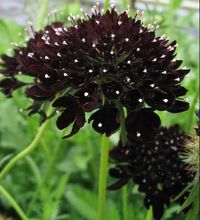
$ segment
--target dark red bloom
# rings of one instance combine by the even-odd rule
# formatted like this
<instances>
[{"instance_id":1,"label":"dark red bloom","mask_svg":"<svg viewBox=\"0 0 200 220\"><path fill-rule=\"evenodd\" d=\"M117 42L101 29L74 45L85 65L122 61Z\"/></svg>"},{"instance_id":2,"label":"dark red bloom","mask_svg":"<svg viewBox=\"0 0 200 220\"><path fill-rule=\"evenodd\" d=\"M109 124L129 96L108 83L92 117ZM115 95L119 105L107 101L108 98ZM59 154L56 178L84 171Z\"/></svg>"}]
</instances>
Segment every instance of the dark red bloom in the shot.
<instances>
[{"instance_id":1,"label":"dark red bloom","mask_svg":"<svg viewBox=\"0 0 200 220\"><path fill-rule=\"evenodd\" d=\"M55 22L47 26L43 30L36 32L33 37L29 39L25 47L17 48L14 52L13 56L2 55L1 72L4 77L14 77L19 73L33 77L32 85L28 85L26 91L27 96L37 101L49 102L57 96L70 95L75 96L78 100L81 111L88 112L97 109L102 113L103 99L107 105L112 104L113 108L108 109L106 115L111 115L113 110L123 106L130 112L138 111L148 104L153 110L157 110L173 112L179 112L187 110L189 106L187 102L182 101L181 96L185 95L186 91L180 84L189 70L179 68L183 61L175 60L176 41L170 42L164 37L156 37L155 30L144 26L137 15L133 18L128 16L126 12L119 15L113 7L102 15L98 7L93 12L91 16L83 19L73 20L71 27L65 23ZM0 85L3 91L7 94L20 87L13 81L8 87L12 89L7 92L8 89L3 82ZM92 118L98 117L96 113ZM106 131L107 135L113 133ZM118 127L113 124L113 129ZM102 132L101 130L96 128L96 130ZM77 113L73 112L73 116Z\"/></svg>"},{"instance_id":2,"label":"dark red bloom","mask_svg":"<svg viewBox=\"0 0 200 220\"><path fill-rule=\"evenodd\" d=\"M156 136L155 141L150 143L134 141L129 139L127 145L123 147L120 143L117 147L110 151L110 158L116 163L115 167L110 169L110 175L119 180L108 188L111 190L119 189L130 180L132 180L139 185L139 190L145 194L145 204L148 208L152 205L155 220L160 220L163 214L165 206L169 205L171 200L177 196L187 185L193 178L186 170L187 165L181 160L180 156L184 151L184 146L190 138L187 134L179 130L178 126L167 128L161 128Z\"/></svg>"},{"instance_id":3,"label":"dark red bloom","mask_svg":"<svg viewBox=\"0 0 200 220\"><path fill-rule=\"evenodd\" d=\"M78 101L75 97L71 96L64 96L59 98L53 103L53 107L55 107L60 108L61 112L62 112L57 121L57 127L61 130L62 130L67 127L71 124L73 123L73 125L71 133L64 137L70 137L79 131L79 130L85 123L85 115L83 110Z\"/></svg>"},{"instance_id":4,"label":"dark red bloom","mask_svg":"<svg viewBox=\"0 0 200 220\"><path fill-rule=\"evenodd\" d=\"M9 97L13 96L12 95L12 92L16 89L21 87L25 85L26 84L22 82L17 80L18 79L12 78L6 78L1 81L0 82L0 89L3 93Z\"/></svg>"},{"instance_id":5,"label":"dark red bloom","mask_svg":"<svg viewBox=\"0 0 200 220\"><path fill-rule=\"evenodd\" d=\"M161 122L159 116L155 113L149 108L144 108L136 112L132 112L128 114L128 115L125 122L126 124L127 135L130 140L152 141L152 136L154 140L154 138L156 135L160 126Z\"/></svg>"},{"instance_id":6,"label":"dark red bloom","mask_svg":"<svg viewBox=\"0 0 200 220\"><path fill-rule=\"evenodd\" d=\"M108 106L104 106L99 110L92 114L93 115L89 118L89 122L93 121L92 122L92 125L94 129L98 132L102 134L106 133L106 136L110 136L111 135L119 129L120 125L120 119L119 112L117 108L113 107L113 105L106 105Z\"/></svg>"}]
</instances>

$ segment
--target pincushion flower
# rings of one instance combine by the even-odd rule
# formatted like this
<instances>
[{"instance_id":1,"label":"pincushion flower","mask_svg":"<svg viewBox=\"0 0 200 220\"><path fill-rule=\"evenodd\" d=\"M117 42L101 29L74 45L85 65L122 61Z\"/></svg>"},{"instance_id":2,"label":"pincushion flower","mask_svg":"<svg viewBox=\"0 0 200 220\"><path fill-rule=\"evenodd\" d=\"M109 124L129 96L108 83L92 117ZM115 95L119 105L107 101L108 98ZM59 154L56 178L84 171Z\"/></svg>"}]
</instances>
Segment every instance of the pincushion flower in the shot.
<instances>
[{"instance_id":1,"label":"pincushion flower","mask_svg":"<svg viewBox=\"0 0 200 220\"><path fill-rule=\"evenodd\" d=\"M85 112L90 112L96 110L89 120L97 132L104 133L108 136L118 130L120 126L120 117L119 108L123 107L127 109L128 113L148 117L153 125L153 132L159 127L158 122L158 115L156 118L154 110L166 111L174 113L185 111L189 108L189 104L180 98L188 91L179 84L189 72L189 70L180 68L182 61L175 59L176 41L171 42L163 36L158 38L155 33L155 29L145 27L137 15L133 18L128 16L127 12L120 14L113 8L102 14L97 7L91 15L84 18L75 20L71 18L72 24L59 22L55 22L47 26L42 30L34 33L32 37L28 41L25 47L20 47L15 49L12 56L2 55L1 74L4 78L0 83L0 88L6 95L11 96L12 92L21 87L26 87L25 94L36 102L37 109L32 112L40 111L49 102L58 97L53 106L57 109L61 109L61 114L58 119L57 123L58 129L63 129L69 125L73 124L72 132L67 136L69 137L77 132L85 124ZM26 84L18 79L18 74L27 75L32 77L32 83ZM142 138L146 137L146 130L141 127L135 128L134 133ZM137 124L137 117L133 120L134 117L129 118L127 123L129 128L132 124ZM152 131L152 135L146 138L149 140L155 135ZM148 105L148 110L145 110Z\"/></svg>"},{"instance_id":2,"label":"pincushion flower","mask_svg":"<svg viewBox=\"0 0 200 220\"><path fill-rule=\"evenodd\" d=\"M180 156L185 150L185 146L191 138L183 132L181 132L178 126L167 128L161 128L156 136L155 141L151 143L140 142L129 140L126 146L122 146L120 142L117 147L110 151L110 158L116 163L115 167L110 169L110 175L119 180L108 188L111 190L115 190L120 188L126 184L131 180L135 183L139 185L139 191L145 193L145 197L144 202L146 207L148 208L152 205L154 218L157 220L161 219L163 215L165 207L169 205L171 200L178 196L187 185L194 178L194 173L187 173L187 163L183 162ZM179 200L180 204L188 197L185 193Z\"/></svg>"}]
</instances>

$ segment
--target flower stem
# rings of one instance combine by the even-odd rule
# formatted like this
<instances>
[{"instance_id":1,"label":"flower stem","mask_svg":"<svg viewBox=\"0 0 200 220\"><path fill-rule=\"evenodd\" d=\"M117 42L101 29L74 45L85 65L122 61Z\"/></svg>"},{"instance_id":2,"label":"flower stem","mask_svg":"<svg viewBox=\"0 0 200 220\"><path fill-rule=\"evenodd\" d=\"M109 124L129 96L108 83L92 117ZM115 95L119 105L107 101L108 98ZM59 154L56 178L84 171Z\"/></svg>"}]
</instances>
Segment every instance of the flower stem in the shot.
<instances>
[{"instance_id":1,"label":"flower stem","mask_svg":"<svg viewBox=\"0 0 200 220\"><path fill-rule=\"evenodd\" d=\"M152 205L148 210L147 212L146 219L147 220L152 220L153 218L153 212Z\"/></svg>"},{"instance_id":2,"label":"flower stem","mask_svg":"<svg viewBox=\"0 0 200 220\"><path fill-rule=\"evenodd\" d=\"M127 186L124 186L122 189L122 198L123 212L123 220L128 220L128 205L127 201L128 197L128 190Z\"/></svg>"},{"instance_id":3,"label":"flower stem","mask_svg":"<svg viewBox=\"0 0 200 220\"><path fill-rule=\"evenodd\" d=\"M37 133L35 137L31 143L30 145L29 145L23 150L19 153L12 159L10 161L4 168L0 173L0 180L4 178L7 173L12 169L17 162L25 157L31 153L38 145L44 133L44 132L48 126L50 120L48 120L42 124L39 128ZM47 115L50 115L52 112L52 108L50 108Z\"/></svg>"},{"instance_id":4,"label":"flower stem","mask_svg":"<svg viewBox=\"0 0 200 220\"><path fill-rule=\"evenodd\" d=\"M21 218L23 220L28 220L28 218L20 207L12 196L7 192L5 188L2 188L4 187L0 185L0 194L1 192L4 196L9 202L13 207Z\"/></svg>"},{"instance_id":5,"label":"flower stem","mask_svg":"<svg viewBox=\"0 0 200 220\"><path fill-rule=\"evenodd\" d=\"M101 153L100 166L99 184L98 201L98 220L104 220L105 218L105 212L106 194L107 181L108 167L109 149L109 138L104 135L103 134L102 139Z\"/></svg>"},{"instance_id":6,"label":"flower stem","mask_svg":"<svg viewBox=\"0 0 200 220\"><path fill-rule=\"evenodd\" d=\"M55 164L56 158L61 148L63 139L61 137L60 140L59 140L57 145L54 151L51 156L46 172L45 172L41 181L35 191L29 204L29 207L27 213L30 214L31 208L32 208L35 201L36 200L39 193L42 188L47 180L49 176L51 171L52 171L53 167ZM63 131L61 136L65 135L64 134L64 131Z\"/></svg>"}]
</instances>

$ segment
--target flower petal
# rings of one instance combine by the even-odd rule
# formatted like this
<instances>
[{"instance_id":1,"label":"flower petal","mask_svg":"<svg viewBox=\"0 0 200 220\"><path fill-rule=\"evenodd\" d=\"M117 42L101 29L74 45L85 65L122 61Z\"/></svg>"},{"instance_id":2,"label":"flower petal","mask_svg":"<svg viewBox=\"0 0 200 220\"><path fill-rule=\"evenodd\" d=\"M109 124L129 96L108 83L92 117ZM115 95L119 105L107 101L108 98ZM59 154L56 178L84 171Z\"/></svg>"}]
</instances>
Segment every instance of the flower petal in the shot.
<instances>
[{"instance_id":1,"label":"flower petal","mask_svg":"<svg viewBox=\"0 0 200 220\"><path fill-rule=\"evenodd\" d=\"M62 113L58 118L56 123L58 128L58 129L62 130L67 127L75 120L77 112L77 108L73 106L69 107L64 111Z\"/></svg>"},{"instance_id":2,"label":"flower petal","mask_svg":"<svg viewBox=\"0 0 200 220\"><path fill-rule=\"evenodd\" d=\"M112 100L119 99L123 92L123 89L121 85L117 83L113 82L109 83L106 83L102 84L102 89L104 94L108 99Z\"/></svg>"},{"instance_id":3,"label":"flower petal","mask_svg":"<svg viewBox=\"0 0 200 220\"><path fill-rule=\"evenodd\" d=\"M127 118L126 119L126 127L128 134L128 138L131 140L150 141L154 140L156 134L159 127L161 123L159 116L150 109L146 108L144 108L137 112L128 114Z\"/></svg>"},{"instance_id":4,"label":"flower petal","mask_svg":"<svg viewBox=\"0 0 200 220\"><path fill-rule=\"evenodd\" d=\"M6 96L10 97L12 96L12 92L17 89L25 85L26 84L22 82L17 80L18 79L10 78L5 78L7 79L2 79L4 80L0 81L0 89Z\"/></svg>"},{"instance_id":5,"label":"flower petal","mask_svg":"<svg viewBox=\"0 0 200 220\"><path fill-rule=\"evenodd\" d=\"M33 86L27 89L26 91L26 95L29 97L30 97L35 100L39 101L52 99L54 96L54 94L52 92L45 89L43 89L38 85L33 85Z\"/></svg>"},{"instance_id":6,"label":"flower petal","mask_svg":"<svg viewBox=\"0 0 200 220\"><path fill-rule=\"evenodd\" d=\"M155 91L154 95L153 97L149 99L145 99L146 103L150 106L155 109L160 110L162 111L167 109L171 107L175 100L175 99L174 95L168 92L162 91Z\"/></svg>"},{"instance_id":7,"label":"flower petal","mask_svg":"<svg viewBox=\"0 0 200 220\"><path fill-rule=\"evenodd\" d=\"M99 133L104 134L105 132L106 136L109 136L116 132L119 128L120 124L119 119L119 113L118 109L117 109L111 105L110 105L102 107L100 110L99 110L92 114L88 121L89 123L93 120L92 125L94 129L95 130Z\"/></svg>"},{"instance_id":8,"label":"flower petal","mask_svg":"<svg viewBox=\"0 0 200 220\"><path fill-rule=\"evenodd\" d=\"M100 107L101 103L100 96L100 91L97 84L96 83L92 83L80 89L74 94L79 100L82 105L83 108L85 112L89 112Z\"/></svg>"},{"instance_id":9,"label":"flower petal","mask_svg":"<svg viewBox=\"0 0 200 220\"><path fill-rule=\"evenodd\" d=\"M182 101L176 100L174 104L167 110L168 112L177 113L183 112L188 110L189 108L189 103Z\"/></svg>"},{"instance_id":10,"label":"flower petal","mask_svg":"<svg viewBox=\"0 0 200 220\"><path fill-rule=\"evenodd\" d=\"M81 128L84 126L85 122L85 114L83 110L81 109L79 109L78 114L77 112L76 118L75 120L71 131L70 134L67 135L62 138L68 138L72 136L77 133L80 129Z\"/></svg>"},{"instance_id":11,"label":"flower petal","mask_svg":"<svg viewBox=\"0 0 200 220\"><path fill-rule=\"evenodd\" d=\"M52 106L55 107L60 107L71 108L73 106L77 106L77 101L75 97L70 95L66 96L64 96L60 97L53 102Z\"/></svg>"},{"instance_id":12,"label":"flower petal","mask_svg":"<svg viewBox=\"0 0 200 220\"><path fill-rule=\"evenodd\" d=\"M121 101L124 106L130 110L134 110L138 108L143 106L143 98L142 98L140 93L136 90L132 90L128 92L127 92L124 97L123 97Z\"/></svg>"}]
</instances>

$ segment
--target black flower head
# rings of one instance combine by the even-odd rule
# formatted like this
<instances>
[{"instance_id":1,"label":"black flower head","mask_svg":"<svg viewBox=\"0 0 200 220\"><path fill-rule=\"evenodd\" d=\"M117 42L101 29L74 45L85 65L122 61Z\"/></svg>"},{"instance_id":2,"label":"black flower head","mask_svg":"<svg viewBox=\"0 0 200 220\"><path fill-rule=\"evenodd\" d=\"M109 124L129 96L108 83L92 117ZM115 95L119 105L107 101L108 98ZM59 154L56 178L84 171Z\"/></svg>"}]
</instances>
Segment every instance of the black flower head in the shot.
<instances>
[{"instance_id":1,"label":"black flower head","mask_svg":"<svg viewBox=\"0 0 200 220\"><path fill-rule=\"evenodd\" d=\"M34 35L27 43L25 47L17 48L12 57L2 55L2 74L7 80L12 78L13 84L9 86L9 92L4 92L9 95L13 90L19 88L16 84L15 79L18 73L33 77L32 85L27 85L26 95L34 100L38 101L47 102L52 100L56 97L73 95L75 97L79 110L84 113L99 109L92 118L94 129L101 133L111 134L116 131L119 125L117 113L119 108L124 107L130 112L138 111L142 108L147 105L153 110L167 111L172 112L180 112L188 109L188 103L184 102L180 97L184 95L188 91L179 85L189 71L188 69L180 69L181 61L175 59L176 41L170 42L164 37L157 37L155 33L155 29L151 29L143 25L137 15L133 18L128 16L127 12L120 14L113 8L102 14L97 6L93 11L92 15L75 21L73 17L69 17L72 21L72 25L60 22L55 22L45 27L45 29L34 33ZM154 120L152 135L158 123L157 118L144 109L143 113L146 111L146 119ZM105 119L100 120L101 117L108 117L114 112L112 119L113 124L108 124ZM63 120L67 123L61 126L57 123L59 128L65 127L74 119L71 115L71 120ZM0 87L7 91L7 85L1 82ZM100 127L96 126L99 121L106 123ZM131 115L127 120L128 127L130 124L130 119ZM68 111L69 107L61 105ZM146 128L140 127L142 133ZM54 105L56 109L61 106ZM106 107L112 104L114 107Z\"/></svg>"},{"instance_id":2,"label":"black flower head","mask_svg":"<svg viewBox=\"0 0 200 220\"><path fill-rule=\"evenodd\" d=\"M192 180L192 176L186 172L186 168L187 164L180 159L180 155L184 150L184 146L190 138L189 136L179 130L178 126L167 128L160 128L159 132L156 137L154 143L143 143L130 140L125 147L120 144L110 152L110 158L115 161L116 165L114 168L110 169L110 175L119 180L108 188L111 190L118 189L128 182L130 180L132 180L139 185L139 190L145 194L145 203L146 207L153 206L153 212L155 220L161 219L165 206L170 204L170 200L178 195L187 185Z\"/></svg>"}]
</instances>

